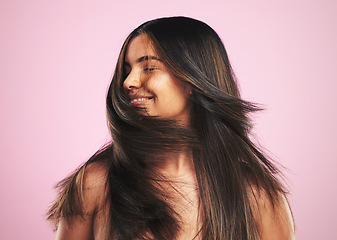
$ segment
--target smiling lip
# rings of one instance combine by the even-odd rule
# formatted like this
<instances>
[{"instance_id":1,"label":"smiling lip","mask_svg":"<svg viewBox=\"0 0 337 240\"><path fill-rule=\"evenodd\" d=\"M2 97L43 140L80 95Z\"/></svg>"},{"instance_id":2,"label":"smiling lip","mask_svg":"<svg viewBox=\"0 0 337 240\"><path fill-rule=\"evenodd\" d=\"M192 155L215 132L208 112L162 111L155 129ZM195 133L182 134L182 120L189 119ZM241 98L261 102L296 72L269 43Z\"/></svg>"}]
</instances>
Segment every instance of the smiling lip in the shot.
<instances>
[{"instance_id":1,"label":"smiling lip","mask_svg":"<svg viewBox=\"0 0 337 240\"><path fill-rule=\"evenodd\" d=\"M145 103L145 102L150 100L154 97L144 96L130 95L130 105L141 105Z\"/></svg>"}]
</instances>

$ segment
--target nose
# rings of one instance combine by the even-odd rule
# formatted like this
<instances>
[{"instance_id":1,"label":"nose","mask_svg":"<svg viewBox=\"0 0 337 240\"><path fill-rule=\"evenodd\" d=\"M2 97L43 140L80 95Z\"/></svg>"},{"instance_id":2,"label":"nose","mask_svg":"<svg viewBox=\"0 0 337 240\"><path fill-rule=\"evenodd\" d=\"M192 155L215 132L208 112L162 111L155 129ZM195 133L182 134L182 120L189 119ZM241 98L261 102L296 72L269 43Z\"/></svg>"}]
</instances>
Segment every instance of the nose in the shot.
<instances>
[{"instance_id":1,"label":"nose","mask_svg":"<svg viewBox=\"0 0 337 240\"><path fill-rule=\"evenodd\" d=\"M123 87L127 90L137 89L141 87L141 78L140 73L135 71L131 71L125 80L123 84Z\"/></svg>"}]
</instances>

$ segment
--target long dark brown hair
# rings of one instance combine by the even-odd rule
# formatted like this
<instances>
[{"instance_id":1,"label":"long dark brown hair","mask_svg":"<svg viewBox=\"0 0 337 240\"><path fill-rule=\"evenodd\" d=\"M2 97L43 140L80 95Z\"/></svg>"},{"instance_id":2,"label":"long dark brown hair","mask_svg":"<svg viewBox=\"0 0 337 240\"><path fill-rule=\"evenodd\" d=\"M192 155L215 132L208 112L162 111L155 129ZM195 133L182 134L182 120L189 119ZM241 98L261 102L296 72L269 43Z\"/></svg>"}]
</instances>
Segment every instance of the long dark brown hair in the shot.
<instances>
[{"instance_id":1,"label":"long dark brown hair","mask_svg":"<svg viewBox=\"0 0 337 240\"><path fill-rule=\"evenodd\" d=\"M241 99L236 81L223 44L216 32L206 24L194 19L183 17L171 17L153 20L140 25L127 38L121 50L114 75L109 88L106 100L108 124L113 141L99 151L85 164L69 177L59 183L60 192L59 197L49 210L48 218L56 223L61 216L65 218L76 215L83 216L82 203L83 178L87 166L94 162L104 162L107 170L105 206L108 210L106 238L122 240L135 239L174 239L180 228L177 214L164 199L168 197L161 187L162 182L168 181L156 171L156 164L162 153L176 151L186 147L192 149L194 166L197 178L202 226L199 233L203 240L244 239L259 239L259 234L253 211L254 189L260 189L267 193L272 203L276 204L285 191L282 185L277 178L279 171L266 156L250 139L249 134L251 126L249 114L261 109L256 105ZM130 105L127 97L123 90L123 82L127 75L124 64L126 51L130 41L140 35L146 36L161 60L175 78L190 86L192 93L189 100L192 106L190 127L186 128L170 120L141 115Z\"/></svg>"}]
</instances>

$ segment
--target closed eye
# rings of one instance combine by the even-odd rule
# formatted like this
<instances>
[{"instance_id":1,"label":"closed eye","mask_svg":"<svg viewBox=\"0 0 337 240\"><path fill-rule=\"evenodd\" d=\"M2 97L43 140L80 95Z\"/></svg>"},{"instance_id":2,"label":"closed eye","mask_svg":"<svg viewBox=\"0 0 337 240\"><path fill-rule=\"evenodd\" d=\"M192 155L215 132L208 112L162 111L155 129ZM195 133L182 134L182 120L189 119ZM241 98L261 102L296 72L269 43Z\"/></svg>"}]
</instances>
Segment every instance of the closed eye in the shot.
<instances>
[{"instance_id":1,"label":"closed eye","mask_svg":"<svg viewBox=\"0 0 337 240\"><path fill-rule=\"evenodd\" d=\"M127 77L130 73L131 71L131 66L127 63L125 63L124 68L124 72Z\"/></svg>"},{"instance_id":2,"label":"closed eye","mask_svg":"<svg viewBox=\"0 0 337 240\"><path fill-rule=\"evenodd\" d=\"M159 69L155 67L147 67L142 70L149 73L154 72L152 71Z\"/></svg>"}]
</instances>

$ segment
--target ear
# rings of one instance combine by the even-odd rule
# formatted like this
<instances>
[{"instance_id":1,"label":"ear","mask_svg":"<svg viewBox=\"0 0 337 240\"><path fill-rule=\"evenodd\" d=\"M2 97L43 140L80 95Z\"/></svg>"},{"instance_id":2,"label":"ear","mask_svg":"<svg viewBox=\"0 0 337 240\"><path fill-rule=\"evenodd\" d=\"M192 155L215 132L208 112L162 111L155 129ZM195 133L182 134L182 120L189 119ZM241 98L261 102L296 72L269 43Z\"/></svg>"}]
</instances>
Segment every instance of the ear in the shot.
<instances>
[{"instance_id":1,"label":"ear","mask_svg":"<svg viewBox=\"0 0 337 240\"><path fill-rule=\"evenodd\" d=\"M191 94L192 96L192 89L190 85L186 83L185 82L183 87L184 89L184 93L190 96Z\"/></svg>"}]
</instances>

